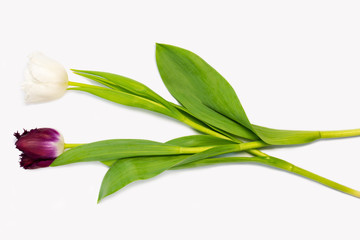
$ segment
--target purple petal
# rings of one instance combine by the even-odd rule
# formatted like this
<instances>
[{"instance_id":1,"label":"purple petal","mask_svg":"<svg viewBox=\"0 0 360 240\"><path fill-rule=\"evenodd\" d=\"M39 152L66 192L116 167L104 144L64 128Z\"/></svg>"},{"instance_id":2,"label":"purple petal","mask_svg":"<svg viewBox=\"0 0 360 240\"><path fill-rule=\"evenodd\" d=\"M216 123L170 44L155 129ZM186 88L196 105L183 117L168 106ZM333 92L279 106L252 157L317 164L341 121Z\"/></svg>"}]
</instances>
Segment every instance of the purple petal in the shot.
<instances>
[{"instance_id":1,"label":"purple petal","mask_svg":"<svg viewBox=\"0 0 360 240\"><path fill-rule=\"evenodd\" d=\"M25 169L33 169L42 168L50 166L54 159L41 160L37 159L33 159L23 154L21 155L20 166L23 167Z\"/></svg>"},{"instance_id":2,"label":"purple petal","mask_svg":"<svg viewBox=\"0 0 360 240\"><path fill-rule=\"evenodd\" d=\"M15 144L17 148L21 151L26 155L34 159L52 159L57 157L57 149L56 145L60 138L60 133L54 129L48 128L41 128L37 129L33 129L29 131L24 130L24 133L20 135L18 132L13 135L18 139Z\"/></svg>"}]
</instances>

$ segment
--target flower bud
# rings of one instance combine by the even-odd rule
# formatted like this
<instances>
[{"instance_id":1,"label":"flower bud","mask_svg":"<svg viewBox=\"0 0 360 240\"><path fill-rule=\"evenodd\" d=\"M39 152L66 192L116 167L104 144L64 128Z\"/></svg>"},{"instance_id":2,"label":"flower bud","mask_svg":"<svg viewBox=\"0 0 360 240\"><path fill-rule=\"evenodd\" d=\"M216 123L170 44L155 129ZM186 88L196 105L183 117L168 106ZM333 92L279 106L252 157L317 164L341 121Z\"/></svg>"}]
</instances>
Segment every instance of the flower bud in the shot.
<instances>
[{"instance_id":1,"label":"flower bud","mask_svg":"<svg viewBox=\"0 0 360 240\"><path fill-rule=\"evenodd\" d=\"M64 140L62 136L59 132L54 129L50 128L40 128L36 129L33 129L29 131L25 130L21 135L17 132L13 134L18 140L15 142L16 148L23 152L20 156L20 166L26 169L32 169L44 167L48 167L60 154L64 152Z\"/></svg>"},{"instance_id":2,"label":"flower bud","mask_svg":"<svg viewBox=\"0 0 360 240\"><path fill-rule=\"evenodd\" d=\"M45 102L57 99L64 95L68 86L68 77L67 73L65 69L61 64L54 60L49 58L41 53L37 52L30 55L28 64L25 70L25 81L23 85L23 89L25 93L25 101L28 103L32 103Z\"/></svg>"}]
</instances>

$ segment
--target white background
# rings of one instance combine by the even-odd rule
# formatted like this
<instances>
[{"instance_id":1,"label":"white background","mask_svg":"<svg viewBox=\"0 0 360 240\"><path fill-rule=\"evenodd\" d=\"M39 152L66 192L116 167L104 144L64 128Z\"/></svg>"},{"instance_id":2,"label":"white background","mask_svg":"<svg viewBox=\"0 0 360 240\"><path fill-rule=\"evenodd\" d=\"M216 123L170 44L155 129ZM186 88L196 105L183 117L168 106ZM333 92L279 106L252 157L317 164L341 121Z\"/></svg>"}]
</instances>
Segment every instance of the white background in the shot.
<instances>
[{"instance_id":1,"label":"white background","mask_svg":"<svg viewBox=\"0 0 360 240\"><path fill-rule=\"evenodd\" d=\"M61 131L67 143L83 143L112 138L129 138L162 141L194 133L191 129L169 118L146 111L116 105L86 94L71 91L57 101L35 105L25 105L20 87L27 54L38 49L70 68L98 70L116 73L133 78L147 85L167 99L174 101L162 83L156 68L154 53L156 42L177 45L197 53L221 73L234 87L251 121L256 124L283 129L326 130L360 128L359 104L360 56L360 1L185 1L67 1L5 1L0 2L0 70L1 84L0 235L1 239L326 239L359 239L360 200L295 175L257 165L231 165L167 172L153 179L132 184L96 205L97 194L106 168L99 163L73 165L29 171L18 168L18 152L14 147L13 132L23 128L52 127ZM360 189L360 138L320 141L302 146L270 149L266 152L355 189ZM71 81L87 81L68 72Z\"/></svg>"}]
</instances>

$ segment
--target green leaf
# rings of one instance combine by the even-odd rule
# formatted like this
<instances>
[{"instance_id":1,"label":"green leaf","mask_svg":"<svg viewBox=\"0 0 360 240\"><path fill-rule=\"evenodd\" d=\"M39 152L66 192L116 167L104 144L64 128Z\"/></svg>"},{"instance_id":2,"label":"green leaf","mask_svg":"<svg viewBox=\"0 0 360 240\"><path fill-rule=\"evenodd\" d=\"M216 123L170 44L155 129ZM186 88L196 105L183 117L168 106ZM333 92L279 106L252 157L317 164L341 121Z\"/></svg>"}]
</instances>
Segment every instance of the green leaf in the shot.
<instances>
[{"instance_id":1,"label":"green leaf","mask_svg":"<svg viewBox=\"0 0 360 240\"><path fill-rule=\"evenodd\" d=\"M198 56L185 49L163 44L157 44L156 53L157 62L159 70L165 84L171 93L187 108L192 107L191 102L192 100L196 100L214 111L219 113L239 123L245 127L251 129L251 125L237 97L235 92L229 83L213 68Z\"/></svg>"},{"instance_id":2,"label":"green leaf","mask_svg":"<svg viewBox=\"0 0 360 240\"><path fill-rule=\"evenodd\" d=\"M109 167L113 165L117 160L109 160L105 161L102 161L100 162L107 166Z\"/></svg>"},{"instance_id":3,"label":"green leaf","mask_svg":"<svg viewBox=\"0 0 360 240\"><path fill-rule=\"evenodd\" d=\"M178 146L183 147L205 147L216 146L221 145L234 144L234 142L227 140L215 137L208 135L190 135L192 136L187 136L174 139L167 142L166 143L166 144ZM102 161L102 163L110 167L110 166L116 162L116 160L111 160L109 161ZM187 157L186 154L185 157ZM171 157L173 156L168 156Z\"/></svg>"},{"instance_id":4,"label":"green leaf","mask_svg":"<svg viewBox=\"0 0 360 240\"><path fill-rule=\"evenodd\" d=\"M173 112L161 104L139 96L117 90L107 88L99 87L88 87L83 86L71 88L69 89L83 91L97 96L108 100L113 102L128 106L141 108L160 113L171 117L175 115Z\"/></svg>"},{"instance_id":5,"label":"green leaf","mask_svg":"<svg viewBox=\"0 0 360 240\"><path fill-rule=\"evenodd\" d=\"M228 82L209 65L198 56L184 49L178 48L173 46L161 44L157 44L156 51L156 57L158 69L164 83L171 94L187 109L196 117L203 121L216 127L238 136L249 139L254 140L258 139L256 135L250 130L251 126L241 105L234 91Z\"/></svg>"},{"instance_id":6,"label":"green leaf","mask_svg":"<svg viewBox=\"0 0 360 240\"><path fill-rule=\"evenodd\" d=\"M105 161L138 156L163 155L170 155L181 154L181 147L146 140L128 139L117 139L113 140L107 140L95 142L78 146L66 151L59 156L50 166L56 166L74 163L78 162L99 161Z\"/></svg>"},{"instance_id":7,"label":"green leaf","mask_svg":"<svg viewBox=\"0 0 360 240\"><path fill-rule=\"evenodd\" d=\"M171 104L145 85L139 82L129 78L119 75L111 73L96 71L83 70L79 70L71 69L76 74L82 76L100 83L111 88L115 89L151 100L152 101L159 103L167 108L172 112L173 112L173 116L180 116L178 110Z\"/></svg>"},{"instance_id":8,"label":"green leaf","mask_svg":"<svg viewBox=\"0 0 360 240\"><path fill-rule=\"evenodd\" d=\"M166 143L168 144L185 147L195 147L212 146L225 145L230 144L234 144L234 142L227 140L215 137L208 135L190 135L192 136L187 136L174 139L167 142Z\"/></svg>"},{"instance_id":9,"label":"green leaf","mask_svg":"<svg viewBox=\"0 0 360 240\"><path fill-rule=\"evenodd\" d=\"M207 150L190 156L179 162L175 165L173 166L179 166L185 164L186 164L197 161L203 159L228 153L237 152L239 151L239 144L229 144L227 145L222 145L211 148Z\"/></svg>"},{"instance_id":10,"label":"green leaf","mask_svg":"<svg viewBox=\"0 0 360 240\"><path fill-rule=\"evenodd\" d=\"M253 128L255 132L259 135L264 142L275 145L282 145L301 144L308 143L321 138L320 132L318 131L304 131L286 130L282 130L263 127L261 126L253 125Z\"/></svg>"},{"instance_id":11,"label":"green leaf","mask_svg":"<svg viewBox=\"0 0 360 240\"><path fill-rule=\"evenodd\" d=\"M71 69L73 72L73 73L78 75L89 79L99 83L110 88L115 90L119 90L124 92L131 93L131 92L120 86L115 84L111 81L107 80L107 79L100 76L94 75L86 72L89 72L87 71Z\"/></svg>"},{"instance_id":12,"label":"green leaf","mask_svg":"<svg viewBox=\"0 0 360 240\"><path fill-rule=\"evenodd\" d=\"M208 124L198 119L185 108L183 106L177 105L173 103L169 103L171 104L186 118L178 119L194 129L195 130L203 134L209 134L216 137L225 138L234 140L234 142L238 142L236 138L235 139L233 135L226 132Z\"/></svg>"},{"instance_id":13,"label":"green leaf","mask_svg":"<svg viewBox=\"0 0 360 240\"><path fill-rule=\"evenodd\" d=\"M162 44L157 44L156 53L157 64L161 76L166 86L172 95L193 115L204 122L229 133L237 136L254 140L259 138L269 144L281 145L306 143L318 139L321 135L316 131L303 131L281 130L273 129L260 126L252 125L248 119L242 106L235 92L229 83L213 68L197 55L187 50L174 46Z\"/></svg>"},{"instance_id":14,"label":"green leaf","mask_svg":"<svg viewBox=\"0 0 360 240\"><path fill-rule=\"evenodd\" d=\"M175 156L163 156L141 157L123 159L114 163L107 172L103 179L100 190L98 198L98 202L105 197L119 190L134 181L143 180L151 178L157 175L166 170L171 166L188 157L185 155L179 155Z\"/></svg>"},{"instance_id":15,"label":"green leaf","mask_svg":"<svg viewBox=\"0 0 360 240\"><path fill-rule=\"evenodd\" d=\"M107 172L102 182L101 188L99 193L98 202L105 197L119 190L130 183L139 180L147 179L155 176L173 167L187 163L193 162L221 154L232 152L238 149L236 144L234 145L227 145L215 147L205 151L189 156L184 155L176 156L163 156L145 157L129 158L120 160L114 163Z\"/></svg>"}]
</instances>

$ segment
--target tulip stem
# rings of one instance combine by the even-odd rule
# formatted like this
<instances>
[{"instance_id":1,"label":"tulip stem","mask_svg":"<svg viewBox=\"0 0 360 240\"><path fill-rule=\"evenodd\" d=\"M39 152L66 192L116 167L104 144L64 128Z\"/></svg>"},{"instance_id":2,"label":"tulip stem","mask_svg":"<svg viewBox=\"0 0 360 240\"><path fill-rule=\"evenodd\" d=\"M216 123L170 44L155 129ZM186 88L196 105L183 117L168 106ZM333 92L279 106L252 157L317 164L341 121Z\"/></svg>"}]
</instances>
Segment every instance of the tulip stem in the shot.
<instances>
[{"instance_id":1,"label":"tulip stem","mask_svg":"<svg viewBox=\"0 0 360 240\"><path fill-rule=\"evenodd\" d=\"M320 134L321 138L337 138L350 137L359 136L360 134L360 129L349 129L351 130L346 130L328 131L320 131Z\"/></svg>"},{"instance_id":2,"label":"tulip stem","mask_svg":"<svg viewBox=\"0 0 360 240\"><path fill-rule=\"evenodd\" d=\"M259 148L265 147L270 145L262 141L252 141L254 142L239 143L233 145L237 145L237 149L235 151L239 152L241 151L245 151L250 149ZM180 147L179 153L182 154L192 154L199 153L215 147L213 146L207 146L203 147Z\"/></svg>"},{"instance_id":3,"label":"tulip stem","mask_svg":"<svg viewBox=\"0 0 360 240\"><path fill-rule=\"evenodd\" d=\"M221 157L219 158L213 158L203 159L198 161L176 166L171 168L170 170L173 170L206 166L217 164L232 163L249 162L249 163L253 162L262 164L266 165L286 171L309 179L334 189L353 196L359 198L360 198L360 191L353 189L328 179L306 170L296 166L284 160L273 157Z\"/></svg>"},{"instance_id":4,"label":"tulip stem","mask_svg":"<svg viewBox=\"0 0 360 240\"><path fill-rule=\"evenodd\" d=\"M88 84L80 83L76 82L68 81L68 85L71 86L84 87L97 88L101 88L103 87ZM67 88L70 89L71 91L71 88Z\"/></svg>"},{"instance_id":5,"label":"tulip stem","mask_svg":"<svg viewBox=\"0 0 360 240\"><path fill-rule=\"evenodd\" d=\"M342 192L346 193L355 197L360 198L360 192L351 188L345 186L323 177L311 172L296 166L284 160L273 157L268 157L258 162L280 169L290 172L291 172L304 177L312 180L329 187Z\"/></svg>"},{"instance_id":6,"label":"tulip stem","mask_svg":"<svg viewBox=\"0 0 360 240\"><path fill-rule=\"evenodd\" d=\"M76 147L84 144L69 144L65 143L64 146L65 150L67 148L71 148Z\"/></svg>"}]
</instances>

